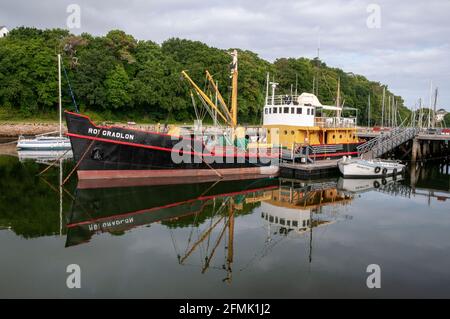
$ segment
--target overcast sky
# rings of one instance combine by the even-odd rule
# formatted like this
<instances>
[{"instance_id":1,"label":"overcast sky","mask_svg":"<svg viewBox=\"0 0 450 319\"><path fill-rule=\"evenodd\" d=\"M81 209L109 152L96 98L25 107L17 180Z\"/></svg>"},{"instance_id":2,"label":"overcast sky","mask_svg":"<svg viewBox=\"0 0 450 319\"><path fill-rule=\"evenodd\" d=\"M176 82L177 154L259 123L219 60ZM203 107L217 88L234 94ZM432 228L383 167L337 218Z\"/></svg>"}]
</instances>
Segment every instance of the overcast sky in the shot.
<instances>
[{"instance_id":1,"label":"overcast sky","mask_svg":"<svg viewBox=\"0 0 450 319\"><path fill-rule=\"evenodd\" d=\"M21 25L42 28L67 28L67 7L71 4L78 4L81 10L80 28L70 29L74 33L89 32L100 36L112 29L121 29L139 39L148 39L160 43L169 37L178 37L201 41L218 48L237 47L254 51L263 58L272 61L278 57L315 57L320 41L320 58L330 66L339 67L346 71L362 74L370 79L387 84L394 93L404 97L408 106L414 106L420 97L429 105L430 81L439 88L438 106L450 110L450 0L377 1L327 0L318 1L308 0L250 0L246 1L226 0L199 1L195 0L129 0L125 1L111 0L82 1L48 0L31 1L19 0L0 0L0 25L5 25L10 29Z\"/></svg>"}]
</instances>

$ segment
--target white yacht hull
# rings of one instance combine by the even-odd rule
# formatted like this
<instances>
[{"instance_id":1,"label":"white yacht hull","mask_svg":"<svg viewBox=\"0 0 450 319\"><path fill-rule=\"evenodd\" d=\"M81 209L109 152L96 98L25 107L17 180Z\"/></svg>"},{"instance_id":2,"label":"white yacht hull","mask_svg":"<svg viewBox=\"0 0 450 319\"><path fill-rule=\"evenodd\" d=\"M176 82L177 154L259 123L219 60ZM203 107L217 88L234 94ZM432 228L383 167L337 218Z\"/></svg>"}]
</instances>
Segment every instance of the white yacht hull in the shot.
<instances>
[{"instance_id":1,"label":"white yacht hull","mask_svg":"<svg viewBox=\"0 0 450 319\"><path fill-rule=\"evenodd\" d=\"M381 178L389 176L395 176L402 173L404 171L405 165L395 162L389 162L377 160L372 161L359 159L346 159L344 158L338 162L338 166L341 173L344 177L349 178Z\"/></svg>"},{"instance_id":2,"label":"white yacht hull","mask_svg":"<svg viewBox=\"0 0 450 319\"><path fill-rule=\"evenodd\" d=\"M17 149L26 150L66 150L71 149L71 144L69 139L64 137L38 137L33 139L23 138L18 141L17 145Z\"/></svg>"}]
</instances>

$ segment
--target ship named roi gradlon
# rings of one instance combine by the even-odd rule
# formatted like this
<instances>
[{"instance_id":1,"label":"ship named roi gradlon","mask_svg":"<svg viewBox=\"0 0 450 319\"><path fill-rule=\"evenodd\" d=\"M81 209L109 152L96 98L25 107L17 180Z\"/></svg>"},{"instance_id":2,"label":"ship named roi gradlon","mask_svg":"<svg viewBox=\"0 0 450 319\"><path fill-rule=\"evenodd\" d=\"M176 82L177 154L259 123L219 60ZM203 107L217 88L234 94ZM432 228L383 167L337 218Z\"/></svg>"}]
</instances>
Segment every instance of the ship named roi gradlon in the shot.
<instances>
[{"instance_id":1,"label":"ship named roi gradlon","mask_svg":"<svg viewBox=\"0 0 450 319\"><path fill-rule=\"evenodd\" d=\"M203 99L204 105L227 121L232 133L221 139L213 138L207 135L202 135L198 138L194 136L184 136L170 132L153 132L115 126L100 126L93 123L87 116L66 111L65 114L74 157L77 164L77 172L79 180L109 180L113 179L126 180L140 180L188 177L244 179L260 176L275 176L278 172L278 154L267 151L238 151L234 145L239 136L239 132L243 132L242 128L237 126L237 80L238 72L236 50L232 54L231 74L232 84L231 105L229 109L218 91L221 103L213 104L206 94L183 72L185 77L196 91L199 98ZM179 162L174 160L174 151L185 160ZM198 151L197 143L201 143L201 152ZM223 148L223 140L230 140ZM179 144L184 146L179 150ZM206 72L213 83L211 76Z\"/></svg>"}]
</instances>

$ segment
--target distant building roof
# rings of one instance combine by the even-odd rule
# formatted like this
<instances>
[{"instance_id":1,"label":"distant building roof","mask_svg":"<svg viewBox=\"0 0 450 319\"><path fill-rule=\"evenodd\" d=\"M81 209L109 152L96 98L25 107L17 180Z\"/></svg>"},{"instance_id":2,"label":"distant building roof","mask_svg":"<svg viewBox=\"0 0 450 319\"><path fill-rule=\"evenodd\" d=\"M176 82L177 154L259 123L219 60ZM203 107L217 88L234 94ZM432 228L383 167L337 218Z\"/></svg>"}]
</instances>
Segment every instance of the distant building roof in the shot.
<instances>
[{"instance_id":1,"label":"distant building roof","mask_svg":"<svg viewBox=\"0 0 450 319\"><path fill-rule=\"evenodd\" d=\"M444 109L442 108L438 110L437 109L437 113L446 113L448 112Z\"/></svg>"}]
</instances>

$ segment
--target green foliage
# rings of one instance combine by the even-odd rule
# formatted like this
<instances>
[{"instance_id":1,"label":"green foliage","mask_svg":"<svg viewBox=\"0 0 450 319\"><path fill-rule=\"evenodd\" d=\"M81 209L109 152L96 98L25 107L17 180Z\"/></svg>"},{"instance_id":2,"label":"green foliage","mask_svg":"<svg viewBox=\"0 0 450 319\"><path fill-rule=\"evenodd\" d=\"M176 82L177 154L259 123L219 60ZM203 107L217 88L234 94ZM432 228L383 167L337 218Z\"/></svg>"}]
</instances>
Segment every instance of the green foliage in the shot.
<instances>
[{"instance_id":1,"label":"green foliage","mask_svg":"<svg viewBox=\"0 0 450 319\"><path fill-rule=\"evenodd\" d=\"M170 39L159 45L150 41L139 41L121 30L112 30L106 36L98 37L84 33L78 36L61 29L43 30L21 27L11 31L8 36L0 39L0 108L24 117L57 112L57 66L56 53L61 52L75 96L82 112L92 113L118 119L147 119L151 121L176 121L191 122L195 117L191 102L189 85L181 79L180 71L186 70L195 82L212 95L206 84L204 73L206 69L213 75L226 102L230 100L230 58L228 51L210 47L201 42L175 38ZM279 82L278 93L289 93L296 83L298 93L313 91L313 80L318 81L319 99L324 104L335 104L337 85L340 78L343 105L358 108L360 124L365 125L367 121L367 96L371 94L371 123L380 125L381 121L382 87L380 83L371 81L362 76L344 72L339 69L327 67L322 61L303 58L281 58L271 63L260 58L253 52L239 50L239 68L238 115L240 123L260 123L262 107L264 103L267 71ZM72 102L65 79L63 79L63 101L66 108L71 109ZM410 112L404 107L402 97L395 96L402 118L406 118ZM391 96L392 92L386 91L386 96Z\"/></svg>"},{"instance_id":2,"label":"green foliage","mask_svg":"<svg viewBox=\"0 0 450 319\"><path fill-rule=\"evenodd\" d=\"M450 113L447 113L444 117L444 124L446 127L450 127Z\"/></svg>"},{"instance_id":3,"label":"green foliage","mask_svg":"<svg viewBox=\"0 0 450 319\"><path fill-rule=\"evenodd\" d=\"M0 156L0 187L2 191L0 193L0 227L11 227L15 233L25 238L29 238L59 234L60 216L58 185L59 185L59 170L54 168L49 170L41 177L37 176L46 166L40 165L33 161L26 161L21 164L16 157L8 156ZM63 212L66 213L70 210L71 199L64 194L63 201ZM68 175L74 164L64 163L64 176ZM66 187L68 192L72 192L75 187L74 181L70 181Z\"/></svg>"},{"instance_id":4,"label":"green foliage","mask_svg":"<svg viewBox=\"0 0 450 319\"><path fill-rule=\"evenodd\" d=\"M122 65L118 64L112 71L108 73L105 82L105 86L108 105L109 109L117 109L121 108L126 107L127 104L131 102L131 98L128 93L129 91L130 84L128 76L125 70Z\"/></svg>"}]
</instances>

